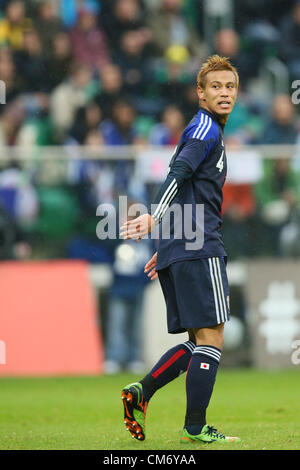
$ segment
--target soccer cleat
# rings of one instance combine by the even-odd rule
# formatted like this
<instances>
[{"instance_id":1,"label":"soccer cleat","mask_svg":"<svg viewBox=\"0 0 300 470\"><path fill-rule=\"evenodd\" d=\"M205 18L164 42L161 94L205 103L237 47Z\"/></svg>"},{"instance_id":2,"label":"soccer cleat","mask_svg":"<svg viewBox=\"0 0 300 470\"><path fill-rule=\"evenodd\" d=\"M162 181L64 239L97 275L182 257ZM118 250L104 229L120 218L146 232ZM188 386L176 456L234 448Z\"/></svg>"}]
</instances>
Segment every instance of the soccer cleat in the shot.
<instances>
[{"instance_id":1,"label":"soccer cleat","mask_svg":"<svg viewBox=\"0 0 300 470\"><path fill-rule=\"evenodd\" d=\"M188 433L187 429L183 429L181 438L181 442L206 443L218 442L221 443L228 443L239 442L241 438L235 437L226 436L223 434L219 433L216 429L211 426L205 425L202 429L201 433L197 435L193 435Z\"/></svg>"},{"instance_id":2,"label":"soccer cleat","mask_svg":"<svg viewBox=\"0 0 300 470\"><path fill-rule=\"evenodd\" d=\"M145 399L143 393L142 385L138 382L127 385L123 388L121 398L123 402L124 410L124 423L126 427L127 431L131 432L132 437L142 441L145 439L145 420L148 402Z\"/></svg>"}]
</instances>

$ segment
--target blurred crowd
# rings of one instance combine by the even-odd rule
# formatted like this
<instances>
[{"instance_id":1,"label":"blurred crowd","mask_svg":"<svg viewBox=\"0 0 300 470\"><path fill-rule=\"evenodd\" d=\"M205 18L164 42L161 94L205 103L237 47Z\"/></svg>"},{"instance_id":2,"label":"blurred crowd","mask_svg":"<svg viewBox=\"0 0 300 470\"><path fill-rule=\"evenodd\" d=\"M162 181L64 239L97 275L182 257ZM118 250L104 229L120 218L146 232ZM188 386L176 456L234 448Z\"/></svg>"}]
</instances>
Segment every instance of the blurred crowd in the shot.
<instances>
[{"instance_id":1,"label":"blurred crowd","mask_svg":"<svg viewBox=\"0 0 300 470\"><path fill-rule=\"evenodd\" d=\"M0 78L6 85L6 104L0 104L0 148L54 146L60 145L70 148L130 145L176 145L182 130L199 108L194 77L208 54L217 53L228 56L240 72L241 86L238 102L226 127L225 136L228 145L236 147L246 144L294 144L300 140L299 109L291 100L293 80L300 79L300 0L239 0L224 2L232 5L231 21L216 29L211 45L207 41L205 29L207 10L203 0L5 0L0 0ZM134 173L132 161L108 161L80 162L68 166L65 178L47 162L40 172L41 162L33 159L35 164L28 165L16 160L2 161L0 170L0 227L1 239L0 258L57 257L84 258L91 262L113 262L116 245L111 241L99 242L96 236L96 208L99 203L115 201L118 194L127 193L133 188L132 200L137 201L150 201L156 187L142 187L131 180ZM291 251L291 242L285 250L287 241L294 240L297 226L300 188L298 168L282 155L282 159L264 162L261 178L256 184L231 182L225 186L224 211L224 235L231 257L269 255L278 256ZM274 59L286 73L287 89L267 89L265 65Z\"/></svg>"}]
</instances>

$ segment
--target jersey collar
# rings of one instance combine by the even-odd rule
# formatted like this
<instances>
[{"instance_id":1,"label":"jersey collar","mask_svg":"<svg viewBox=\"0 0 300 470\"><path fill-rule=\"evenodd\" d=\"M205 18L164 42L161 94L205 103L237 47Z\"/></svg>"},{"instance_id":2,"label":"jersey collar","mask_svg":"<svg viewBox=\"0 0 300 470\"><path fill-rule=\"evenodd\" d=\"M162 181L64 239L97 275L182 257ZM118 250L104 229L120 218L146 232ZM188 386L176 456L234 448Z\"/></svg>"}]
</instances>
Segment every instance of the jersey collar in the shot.
<instances>
[{"instance_id":1,"label":"jersey collar","mask_svg":"<svg viewBox=\"0 0 300 470\"><path fill-rule=\"evenodd\" d=\"M199 113L200 111L205 113L209 116L215 121L217 122L217 123L221 128L223 130L225 126L221 123L219 122L218 117L215 113L213 113L202 107L199 108Z\"/></svg>"}]
</instances>

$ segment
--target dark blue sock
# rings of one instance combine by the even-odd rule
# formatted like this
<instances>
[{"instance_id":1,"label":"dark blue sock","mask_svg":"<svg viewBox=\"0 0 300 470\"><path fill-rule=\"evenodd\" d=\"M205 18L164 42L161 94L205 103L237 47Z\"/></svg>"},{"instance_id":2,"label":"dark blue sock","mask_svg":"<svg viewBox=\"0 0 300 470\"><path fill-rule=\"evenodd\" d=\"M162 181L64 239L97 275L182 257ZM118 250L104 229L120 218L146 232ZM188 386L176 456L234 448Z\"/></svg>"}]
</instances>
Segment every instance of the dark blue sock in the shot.
<instances>
[{"instance_id":1,"label":"dark blue sock","mask_svg":"<svg viewBox=\"0 0 300 470\"><path fill-rule=\"evenodd\" d=\"M205 345L195 346L188 370L186 380L186 385L187 405L185 423L185 427L190 433L195 435L200 433L202 428L206 423L206 411L212 394L221 355L221 350L213 346Z\"/></svg>"},{"instance_id":2,"label":"dark blue sock","mask_svg":"<svg viewBox=\"0 0 300 470\"><path fill-rule=\"evenodd\" d=\"M195 347L195 343L191 341L186 342L178 345L168 350L160 359L152 369L140 382L143 386L143 391L146 399L148 402L155 392L157 390L173 380L186 370L191 359L193 351Z\"/></svg>"}]
</instances>

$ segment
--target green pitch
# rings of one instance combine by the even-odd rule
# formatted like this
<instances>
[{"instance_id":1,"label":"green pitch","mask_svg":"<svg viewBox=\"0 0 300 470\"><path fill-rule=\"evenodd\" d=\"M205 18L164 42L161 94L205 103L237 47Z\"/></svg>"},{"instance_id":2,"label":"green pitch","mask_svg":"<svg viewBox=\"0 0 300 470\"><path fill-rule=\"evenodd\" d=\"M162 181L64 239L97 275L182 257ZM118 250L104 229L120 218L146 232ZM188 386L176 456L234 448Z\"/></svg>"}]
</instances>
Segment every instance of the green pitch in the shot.
<instances>
[{"instance_id":1,"label":"green pitch","mask_svg":"<svg viewBox=\"0 0 300 470\"><path fill-rule=\"evenodd\" d=\"M225 448L221 444L213 444L196 447L192 444L180 444L179 437L185 413L185 375L180 377L155 395L149 405L146 424L146 439L143 443L132 439L123 424L121 396L121 387L139 378L131 374L121 374L116 376L82 377L78 378L0 379L0 449L67 449L128 450L147 449L151 450L218 449ZM293 370L277 372L242 370L220 370L217 379L213 399L208 412L208 423L213 425L226 434L238 436L243 440L226 448L242 450L263 449L300 449L300 412L299 401L300 379L299 369L295 366Z\"/></svg>"}]
</instances>

